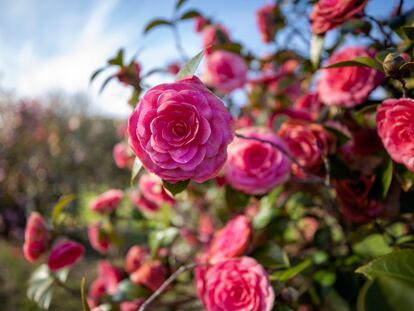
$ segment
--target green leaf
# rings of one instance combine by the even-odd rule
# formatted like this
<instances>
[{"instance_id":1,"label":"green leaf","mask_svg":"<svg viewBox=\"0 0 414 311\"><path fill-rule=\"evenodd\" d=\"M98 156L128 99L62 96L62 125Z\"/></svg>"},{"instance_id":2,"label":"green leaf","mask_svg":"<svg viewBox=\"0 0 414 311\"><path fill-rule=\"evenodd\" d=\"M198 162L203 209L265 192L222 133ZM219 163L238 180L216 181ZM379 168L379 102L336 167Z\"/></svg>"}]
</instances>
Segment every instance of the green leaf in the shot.
<instances>
[{"instance_id":1,"label":"green leaf","mask_svg":"<svg viewBox=\"0 0 414 311\"><path fill-rule=\"evenodd\" d=\"M29 299L36 302L42 309L48 310L53 296L54 285L57 278L60 282L65 282L68 275L69 269L63 269L53 274L48 268L46 264L42 264L33 272L29 280L28 284L27 295Z\"/></svg>"},{"instance_id":2,"label":"green leaf","mask_svg":"<svg viewBox=\"0 0 414 311\"><path fill-rule=\"evenodd\" d=\"M108 60L108 64L114 65L123 66L124 51L121 47L121 49L119 49L116 56L115 57Z\"/></svg>"},{"instance_id":3,"label":"green leaf","mask_svg":"<svg viewBox=\"0 0 414 311\"><path fill-rule=\"evenodd\" d=\"M281 271L277 271L271 274L270 277L271 281L277 280L283 282L285 282L289 280L305 270L306 269L311 265L311 260L307 259L297 265L293 267L286 270Z\"/></svg>"},{"instance_id":4,"label":"green leaf","mask_svg":"<svg viewBox=\"0 0 414 311\"><path fill-rule=\"evenodd\" d=\"M353 245L353 251L357 254L367 258L373 258L384 255L391 252L392 248L388 244L383 235L377 233L375 234L371 234L361 241Z\"/></svg>"},{"instance_id":5,"label":"green leaf","mask_svg":"<svg viewBox=\"0 0 414 311\"><path fill-rule=\"evenodd\" d=\"M145 297L150 294L149 290L147 290L144 286L138 285L133 284L129 279L125 279L118 284L118 288L116 293L113 297L114 301L120 301L118 302L129 300L133 300L137 298L140 298Z\"/></svg>"},{"instance_id":6,"label":"green leaf","mask_svg":"<svg viewBox=\"0 0 414 311\"><path fill-rule=\"evenodd\" d=\"M164 229L156 231L151 232L149 236L149 240L148 243L151 251L151 255L152 257L156 257L157 252L160 247L166 247L170 245L175 239L178 234L178 229L174 227L169 227Z\"/></svg>"},{"instance_id":7,"label":"green leaf","mask_svg":"<svg viewBox=\"0 0 414 311\"><path fill-rule=\"evenodd\" d=\"M399 310L397 311L413 310L414 306L414 297L412 294L414 290L414 250L403 249L395 251L379 258L373 260L369 263L357 269L356 272L365 275L369 280L360 292L358 299L358 310L365 310L369 311L374 310Z\"/></svg>"},{"instance_id":8,"label":"green leaf","mask_svg":"<svg viewBox=\"0 0 414 311\"><path fill-rule=\"evenodd\" d=\"M339 130L335 128L328 125L324 125L324 128L328 130L330 132L336 137L338 146L341 146L347 143L351 138Z\"/></svg>"},{"instance_id":9,"label":"green leaf","mask_svg":"<svg viewBox=\"0 0 414 311\"><path fill-rule=\"evenodd\" d=\"M358 57L352 60L344 61L328 65L328 66L321 68L323 69L336 68L353 66L360 67L367 67L375 69L379 71L384 72L384 70L381 63L379 63L376 59L369 57Z\"/></svg>"},{"instance_id":10,"label":"green leaf","mask_svg":"<svg viewBox=\"0 0 414 311\"><path fill-rule=\"evenodd\" d=\"M90 311L90 308L87 301L86 291L85 284L85 277L82 277L80 285L81 295L82 307L82 311Z\"/></svg>"},{"instance_id":11,"label":"green leaf","mask_svg":"<svg viewBox=\"0 0 414 311\"><path fill-rule=\"evenodd\" d=\"M378 52L375 57L378 62L382 63L387 55L391 53L397 52L399 51L395 48L387 48L386 50Z\"/></svg>"},{"instance_id":12,"label":"green leaf","mask_svg":"<svg viewBox=\"0 0 414 311\"><path fill-rule=\"evenodd\" d=\"M189 10L185 12L180 16L179 20L180 19L181 20L185 20L194 18L202 15L198 12L200 11L194 10Z\"/></svg>"},{"instance_id":13,"label":"green leaf","mask_svg":"<svg viewBox=\"0 0 414 311\"><path fill-rule=\"evenodd\" d=\"M177 10L184 5L187 1L188 0L179 0L176 2L175 9L176 10Z\"/></svg>"},{"instance_id":14,"label":"green leaf","mask_svg":"<svg viewBox=\"0 0 414 311\"><path fill-rule=\"evenodd\" d=\"M386 159L385 161L385 165L381 166L381 171L379 175L381 179L382 191L382 198L386 198L387 195L391 185L393 174L393 163L391 159Z\"/></svg>"},{"instance_id":15,"label":"green leaf","mask_svg":"<svg viewBox=\"0 0 414 311\"><path fill-rule=\"evenodd\" d=\"M259 261L259 262L266 267L277 268L286 268L290 266L290 262L288 256L284 250L280 246L273 242L270 241L259 247L253 252L251 256Z\"/></svg>"},{"instance_id":16,"label":"green leaf","mask_svg":"<svg viewBox=\"0 0 414 311\"><path fill-rule=\"evenodd\" d=\"M193 76L195 73L204 55L204 51L202 51L196 55L183 66L176 76L176 80L180 80L190 76Z\"/></svg>"},{"instance_id":17,"label":"green leaf","mask_svg":"<svg viewBox=\"0 0 414 311\"><path fill-rule=\"evenodd\" d=\"M402 29L405 35L410 41L414 41L414 27L412 26L406 26L402 27Z\"/></svg>"},{"instance_id":18,"label":"green leaf","mask_svg":"<svg viewBox=\"0 0 414 311\"><path fill-rule=\"evenodd\" d=\"M140 158L136 157L133 164L131 176L130 182L131 186L132 186L138 176L140 171L142 167L142 162L138 159Z\"/></svg>"},{"instance_id":19,"label":"green leaf","mask_svg":"<svg viewBox=\"0 0 414 311\"><path fill-rule=\"evenodd\" d=\"M381 276L394 278L410 282L414 285L414 250L408 249L402 250L397 250L383 256L379 258L373 260L367 264L357 269L356 272L364 275L370 279Z\"/></svg>"},{"instance_id":20,"label":"green leaf","mask_svg":"<svg viewBox=\"0 0 414 311\"><path fill-rule=\"evenodd\" d=\"M312 35L310 49L310 56L312 65L315 70L319 68L321 56L324 48L324 44L325 38L324 36L316 35Z\"/></svg>"},{"instance_id":21,"label":"green leaf","mask_svg":"<svg viewBox=\"0 0 414 311\"><path fill-rule=\"evenodd\" d=\"M225 198L226 204L228 209L233 211L246 206L249 201L250 196L240 191L233 189L231 186L227 185L225 187Z\"/></svg>"},{"instance_id":22,"label":"green leaf","mask_svg":"<svg viewBox=\"0 0 414 311\"><path fill-rule=\"evenodd\" d=\"M334 272L330 271L320 270L321 271L317 271L314 276L314 280L324 287L329 287L333 285L335 283L336 279L336 275Z\"/></svg>"},{"instance_id":23,"label":"green leaf","mask_svg":"<svg viewBox=\"0 0 414 311\"><path fill-rule=\"evenodd\" d=\"M164 25L171 26L172 24L172 22L168 20L164 19L154 19L145 26L144 30L144 34L148 33L151 30L159 26Z\"/></svg>"},{"instance_id":24,"label":"green leaf","mask_svg":"<svg viewBox=\"0 0 414 311\"><path fill-rule=\"evenodd\" d=\"M63 195L55 205L53 208L52 215L52 222L54 226L57 226L59 222L60 218L61 215L65 207L70 203L76 199L75 195Z\"/></svg>"},{"instance_id":25,"label":"green leaf","mask_svg":"<svg viewBox=\"0 0 414 311\"><path fill-rule=\"evenodd\" d=\"M281 188L277 188L271 192L268 196L263 197L260 201L260 208L259 212L255 215L252 221L252 225L254 229L259 230L265 228L272 220L275 215L276 211L276 207L274 206L277 198L281 191Z\"/></svg>"},{"instance_id":26,"label":"green leaf","mask_svg":"<svg viewBox=\"0 0 414 311\"><path fill-rule=\"evenodd\" d=\"M186 189L190 181L190 180L181 181L173 184L174 183L170 183L164 180L163 181L163 186L168 192L174 196L179 193L180 193Z\"/></svg>"},{"instance_id":27,"label":"green leaf","mask_svg":"<svg viewBox=\"0 0 414 311\"><path fill-rule=\"evenodd\" d=\"M107 68L106 66L101 68L100 68L94 71L90 78L90 82L89 80L90 83L103 71Z\"/></svg>"}]
</instances>

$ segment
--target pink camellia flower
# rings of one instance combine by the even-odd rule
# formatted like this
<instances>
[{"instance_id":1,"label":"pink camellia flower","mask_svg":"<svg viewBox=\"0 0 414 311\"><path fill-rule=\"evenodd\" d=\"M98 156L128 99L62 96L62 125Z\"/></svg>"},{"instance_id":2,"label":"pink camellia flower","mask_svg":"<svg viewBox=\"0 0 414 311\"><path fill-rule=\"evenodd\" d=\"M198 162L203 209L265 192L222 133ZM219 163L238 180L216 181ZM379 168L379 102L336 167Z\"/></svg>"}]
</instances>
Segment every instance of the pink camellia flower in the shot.
<instances>
[{"instance_id":1,"label":"pink camellia flower","mask_svg":"<svg viewBox=\"0 0 414 311\"><path fill-rule=\"evenodd\" d=\"M175 204L175 199L170 196L165 190L162 185L162 180L158 177L152 174L144 174L140 177L138 186L140 191L146 199L154 203L158 206L160 206L163 204L171 204L169 205Z\"/></svg>"},{"instance_id":2,"label":"pink camellia flower","mask_svg":"<svg viewBox=\"0 0 414 311\"><path fill-rule=\"evenodd\" d=\"M132 168L134 161L135 158L129 146L125 143L118 143L114 146L113 151L113 156L116 166L121 169L128 168Z\"/></svg>"},{"instance_id":3,"label":"pink camellia flower","mask_svg":"<svg viewBox=\"0 0 414 311\"><path fill-rule=\"evenodd\" d=\"M67 240L65 241L61 241L56 244L52 249L49 255L47 263L50 270L52 271L56 271L63 268L71 266L78 262L82 256L84 252L84 247L80 244L76 242Z\"/></svg>"},{"instance_id":4,"label":"pink camellia flower","mask_svg":"<svg viewBox=\"0 0 414 311\"><path fill-rule=\"evenodd\" d=\"M111 240L109 236L103 229L100 223L93 223L88 226L88 238L90 243L93 248L102 254L103 254L107 253L111 245Z\"/></svg>"},{"instance_id":5,"label":"pink camellia flower","mask_svg":"<svg viewBox=\"0 0 414 311\"><path fill-rule=\"evenodd\" d=\"M107 294L113 295L117 292L118 288L118 285L122 278L122 274L119 268L111 264L109 261L105 260L101 260L98 264L98 271L99 277L103 282L105 285L105 290Z\"/></svg>"},{"instance_id":6,"label":"pink camellia flower","mask_svg":"<svg viewBox=\"0 0 414 311\"><path fill-rule=\"evenodd\" d=\"M197 77L191 77L174 83L162 84L150 89L142 98L129 119L129 143L134 151L148 171L152 172L168 182L174 183L190 179L200 183L215 177L224 164L227 157L227 146L232 140L232 119L222 101L207 89Z\"/></svg>"},{"instance_id":7,"label":"pink camellia flower","mask_svg":"<svg viewBox=\"0 0 414 311\"><path fill-rule=\"evenodd\" d=\"M382 81L384 76L381 72L371 68L365 67L347 66L345 67L324 69L321 74L317 87L317 91L322 102L327 105L333 105L350 108L362 103L368 98L370 94ZM375 53L364 47L347 47L331 55L326 65L332 64L353 59L357 57L373 57Z\"/></svg>"},{"instance_id":8,"label":"pink camellia flower","mask_svg":"<svg viewBox=\"0 0 414 311\"><path fill-rule=\"evenodd\" d=\"M25 241L23 247L23 253L25 257L28 261L32 263L36 261L47 249L49 236L47 228L45 222L43 218L40 214L36 212L32 212L27 222L25 230Z\"/></svg>"},{"instance_id":9,"label":"pink camellia flower","mask_svg":"<svg viewBox=\"0 0 414 311\"><path fill-rule=\"evenodd\" d=\"M315 5L311 14L310 19L313 33L321 35L334 28L351 19L356 17L362 13L368 1L369 0L319 0Z\"/></svg>"},{"instance_id":10,"label":"pink camellia flower","mask_svg":"<svg viewBox=\"0 0 414 311\"><path fill-rule=\"evenodd\" d=\"M319 98L319 94L316 92L310 92L302 96L294 103L294 107L296 110L308 112L311 116L312 119L315 120L318 118L323 105Z\"/></svg>"},{"instance_id":11,"label":"pink camellia flower","mask_svg":"<svg viewBox=\"0 0 414 311\"><path fill-rule=\"evenodd\" d=\"M378 135L379 135L385 148L395 162L404 164L409 170L414 172L414 100L409 98L402 98L400 99L389 99L384 101L377 109L377 114L376 118Z\"/></svg>"},{"instance_id":12,"label":"pink camellia flower","mask_svg":"<svg viewBox=\"0 0 414 311\"><path fill-rule=\"evenodd\" d=\"M239 215L234 218L227 223L221 230L217 232L211 243L207 253L209 263L215 263L223 259L234 258L239 256L245 253L248 247L250 239L251 233L251 228L249 219L243 215Z\"/></svg>"},{"instance_id":13,"label":"pink camellia flower","mask_svg":"<svg viewBox=\"0 0 414 311\"><path fill-rule=\"evenodd\" d=\"M132 301L130 301L122 302L120 305L120 311L137 311L142 304L146 300L142 298L139 298Z\"/></svg>"},{"instance_id":14,"label":"pink camellia flower","mask_svg":"<svg viewBox=\"0 0 414 311\"><path fill-rule=\"evenodd\" d=\"M243 58L236 54L228 51L219 50L214 52L206 58L206 83L216 88L223 93L229 93L239 88L243 87L247 80L247 76L248 68L246 63Z\"/></svg>"},{"instance_id":15,"label":"pink camellia flower","mask_svg":"<svg viewBox=\"0 0 414 311\"><path fill-rule=\"evenodd\" d=\"M211 238L213 237L214 231L214 223L210 215L204 212L199 216L198 226L199 240L204 243L206 243L210 242Z\"/></svg>"},{"instance_id":16,"label":"pink camellia flower","mask_svg":"<svg viewBox=\"0 0 414 311\"><path fill-rule=\"evenodd\" d=\"M229 157L225 167L225 174L227 182L234 188L245 192L249 194L263 194L270 191L271 189L289 179L290 165L290 161L281 150L287 149L284 142L276 135L266 128L260 128L250 127L237 132L247 138L237 137L229 148ZM271 143L263 142L265 140Z\"/></svg>"},{"instance_id":17,"label":"pink camellia flower","mask_svg":"<svg viewBox=\"0 0 414 311\"><path fill-rule=\"evenodd\" d=\"M318 172L322 165L325 158L334 146L334 138L322 126L318 124L296 119L293 119L283 122L278 133L286 141L290 153L302 167L309 171ZM293 163L292 166L293 173L299 177L303 177L304 172L301 169L297 164Z\"/></svg>"},{"instance_id":18,"label":"pink camellia flower","mask_svg":"<svg viewBox=\"0 0 414 311\"><path fill-rule=\"evenodd\" d=\"M246 310L253 311L270 311L273 307L275 296L266 271L253 258L245 257L235 259L231 259L220 262L208 268L204 267L200 267L196 269L195 278L196 286L200 299L207 311L242 311Z\"/></svg>"},{"instance_id":19,"label":"pink camellia flower","mask_svg":"<svg viewBox=\"0 0 414 311\"><path fill-rule=\"evenodd\" d=\"M205 27L209 24L209 22L205 17L201 16L197 16L195 19L195 30L197 33L201 32L204 28Z\"/></svg>"},{"instance_id":20,"label":"pink camellia flower","mask_svg":"<svg viewBox=\"0 0 414 311\"><path fill-rule=\"evenodd\" d=\"M125 258L125 265L124 267L126 272L131 273L132 273L141 267L148 258L149 254L147 249L141 246L137 245L135 245L130 248Z\"/></svg>"},{"instance_id":21,"label":"pink camellia flower","mask_svg":"<svg viewBox=\"0 0 414 311\"><path fill-rule=\"evenodd\" d=\"M276 33L277 29L276 19L277 17L275 13L277 9L274 4L268 4L260 8L256 13L256 18L258 27L261 34L261 38L264 43L268 43L272 41Z\"/></svg>"},{"instance_id":22,"label":"pink camellia flower","mask_svg":"<svg viewBox=\"0 0 414 311\"><path fill-rule=\"evenodd\" d=\"M100 213L108 213L112 212L117 208L123 197L123 191L116 189L111 189L107 191L98 196L92 203L91 201L90 208L94 211Z\"/></svg>"},{"instance_id":23,"label":"pink camellia flower","mask_svg":"<svg viewBox=\"0 0 414 311\"><path fill-rule=\"evenodd\" d=\"M91 307L96 307L100 302L103 297L106 293L106 291L105 284L103 279L98 277L97 279L92 282L89 288L88 295L88 305Z\"/></svg>"},{"instance_id":24,"label":"pink camellia flower","mask_svg":"<svg viewBox=\"0 0 414 311\"><path fill-rule=\"evenodd\" d=\"M212 47L216 45L228 43L232 42L231 41L228 30L222 25L218 24L219 25L209 25L204 27L203 32L203 47L205 50L206 54L211 54L212 50L213 51Z\"/></svg>"},{"instance_id":25,"label":"pink camellia flower","mask_svg":"<svg viewBox=\"0 0 414 311\"><path fill-rule=\"evenodd\" d=\"M162 284L165 280L167 272L165 267L161 263L161 262L157 260L155 261L148 261L143 264L140 268L130 275L130 278L133 283L138 285L141 284L152 291L156 291Z\"/></svg>"},{"instance_id":26,"label":"pink camellia flower","mask_svg":"<svg viewBox=\"0 0 414 311\"><path fill-rule=\"evenodd\" d=\"M380 216L384 211L384 205L380 202L374 199L370 193L374 184L375 176L362 176L358 179L354 180L341 180L335 181L335 187L338 201L339 201L342 214L351 221L357 223L363 223L374 219Z\"/></svg>"}]
</instances>

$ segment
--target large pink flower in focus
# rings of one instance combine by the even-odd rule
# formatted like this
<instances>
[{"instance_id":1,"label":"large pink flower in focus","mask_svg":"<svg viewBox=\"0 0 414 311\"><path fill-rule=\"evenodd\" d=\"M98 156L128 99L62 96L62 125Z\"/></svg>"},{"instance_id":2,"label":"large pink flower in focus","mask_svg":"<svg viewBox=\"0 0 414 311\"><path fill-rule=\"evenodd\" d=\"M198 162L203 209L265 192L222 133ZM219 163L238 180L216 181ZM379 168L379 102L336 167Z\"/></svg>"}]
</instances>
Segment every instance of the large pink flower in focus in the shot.
<instances>
[{"instance_id":1,"label":"large pink flower in focus","mask_svg":"<svg viewBox=\"0 0 414 311\"><path fill-rule=\"evenodd\" d=\"M200 183L215 177L224 164L227 157L227 146L232 140L232 119L222 101L207 89L197 77L191 77L174 83L162 84L150 89L142 98L129 119L129 142L132 148L147 170L172 183L191 179Z\"/></svg>"},{"instance_id":2,"label":"large pink flower in focus","mask_svg":"<svg viewBox=\"0 0 414 311\"><path fill-rule=\"evenodd\" d=\"M65 241L61 241L56 244L52 249L49 255L47 262L48 266L51 271L56 271L63 268L71 266L78 262L81 258L84 252L84 247L80 244L76 242L67 240Z\"/></svg>"},{"instance_id":3,"label":"large pink flower in focus","mask_svg":"<svg viewBox=\"0 0 414 311\"><path fill-rule=\"evenodd\" d=\"M203 304L208 311L270 311L273 307L275 296L266 271L253 258L245 257L226 260L207 268L202 266L196 269L195 276L196 287L200 298Z\"/></svg>"},{"instance_id":4,"label":"large pink flower in focus","mask_svg":"<svg viewBox=\"0 0 414 311\"><path fill-rule=\"evenodd\" d=\"M315 5L311 14L310 19L313 33L321 35L334 28L351 19L356 17L362 13L365 7L369 0L319 0Z\"/></svg>"},{"instance_id":5,"label":"large pink flower in focus","mask_svg":"<svg viewBox=\"0 0 414 311\"><path fill-rule=\"evenodd\" d=\"M376 119L377 123L377 130L384 146L394 161L405 165L409 170L414 172L414 100L409 98L403 98L399 99L390 99L386 100L378 107Z\"/></svg>"},{"instance_id":6,"label":"large pink flower in focus","mask_svg":"<svg viewBox=\"0 0 414 311\"><path fill-rule=\"evenodd\" d=\"M108 213L112 212L117 208L123 197L123 191L116 189L111 189L103 193L93 200L90 205L91 210L92 210L99 213Z\"/></svg>"},{"instance_id":7,"label":"large pink flower in focus","mask_svg":"<svg viewBox=\"0 0 414 311\"><path fill-rule=\"evenodd\" d=\"M248 68L246 63L243 58L236 54L228 51L218 50L209 55L206 60L206 68L205 79L207 84L216 88L223 93L229 93L239 88L243 87L247 80L247 76Z\"/></svg>"},{"instance_id":8,"label":"large pink flower in focus","mask_svg":"<svg viewBox=\"0 0 414 311\"><path fill-rule=\"evenodd\" d=\"M362 103L368 98L370 94L382 81L384 76L381 72L371 68L365 67L347 66L345 67L324 69L321 74L317 87L317 91L322 102L327 105L332 105L350 108ZM326 65L332 64L353 59L357 57L373 57L375 53L364 47L347 47L335 53L331 56Z\"/></svg>"},{"instance_id":9,"label":"large pink flower in focus","mask_svg":"<svg viewBox=\"0 0 414 311\"><path fill-rule=\"evenodd\" d=\"M32 263L36 261L47 249L49 236L47 228L45 222L43 218L40 214L36 212L32 212L29 218L28 218L25 230L25 241L23 247L23 253L25 257L28 261Z\"/></svg>"},{"instance_id":10,"label":"large pink flower in focus","mask_svg":"<svg viewBox=\"0 0 414 311\"><path fill-rule=\"evenodd\" d=\"M287 148L282 140L268 129L251 127L243 130L239 130L239 133L248 138L236 138L229 148L229 157L225 167L225 174L227 182L234 188L245 192L249 194L263 194L270 191L271 189L289 179L290 165L290 161L280 149L286 149ZM270 141L273 144L260 141L260 140ZM272 144L277 146L280 148L275 148ZM249 137L254 139L248 139Z\"/></svg>"},{"instance_id":11,"label":"large pink flower in focus","mask_svg":"<svg viewBox=\"0 0 414 311\"><path fill-rule=\"evenodd\" d=\"M251 234L251 228L249 219L246 216L240 215L234 218L227 223L221 230L217 232L211 243L207 253L209 263L214 263L224 259L237 257L245 253L249 245L250 238Z\"/></svg>"}]
</instances>

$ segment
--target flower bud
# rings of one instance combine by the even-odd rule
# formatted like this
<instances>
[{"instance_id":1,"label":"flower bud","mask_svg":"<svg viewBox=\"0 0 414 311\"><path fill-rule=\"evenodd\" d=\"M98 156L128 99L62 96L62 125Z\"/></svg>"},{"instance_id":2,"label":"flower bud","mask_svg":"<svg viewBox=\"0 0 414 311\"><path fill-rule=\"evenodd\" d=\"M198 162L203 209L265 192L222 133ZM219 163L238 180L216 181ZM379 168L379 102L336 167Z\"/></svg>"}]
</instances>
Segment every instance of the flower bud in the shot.
<instances>
[{"instance_id":1,"label":"flower bud","mask_svg":"<svg viewBox=\"0 0 414 311\"><path fill-rule=\"evenodd\" d=\"M400 68L404 63L405 65L406 61L398 52L393 52L395 53L389 53L385 58L383 63L383 67L385 72L387 76L394 77L399 77L400 73Z\"/></svg>"}]
</instances>

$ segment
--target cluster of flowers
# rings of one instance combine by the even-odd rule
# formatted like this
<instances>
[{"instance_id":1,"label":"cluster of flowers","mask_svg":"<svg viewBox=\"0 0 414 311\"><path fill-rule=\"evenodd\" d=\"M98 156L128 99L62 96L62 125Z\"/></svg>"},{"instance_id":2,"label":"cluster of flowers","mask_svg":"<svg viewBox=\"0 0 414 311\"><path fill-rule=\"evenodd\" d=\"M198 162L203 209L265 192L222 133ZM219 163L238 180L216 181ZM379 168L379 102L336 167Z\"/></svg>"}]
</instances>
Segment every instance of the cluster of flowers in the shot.
<instances>
[{"instance_id":1,"label":"cluster of flowers","mask_svg":"<svg viewBox=\"0 0 414 311\"><path fill-rule=\"evenodd\" d=\"M206 59L205 73L201 80L195 76L189 76L176 82L157 85L144 94L129 118L127 128L122 130L129 143L121 142L114 147L113 154L117 167L131 170L136 156L149 173L140 176L138 188L129 193L130 200L145 214L155 213L164 205L173 206L178 202L163 189L163 181L173 185L188 182L204 183L213 179L247 195L258 196L266 195L276 187L291 182L313 181L327 183L334 188L342 217L353 223L363 223L384 216L385 204L384 198L374 197L372 192L376 179L373 168L367 164L376 152L385 151L393 161L414 172L414 100L407 98L385 100L377 107L376 122L377 128L359 126L331 119L326 120L319 118L325 109L351 109L366 102L371 94L384 80L384 73L373 68L352 66L325 69L319 76L314 90L303 91L298 80L284 88L281 82L287 76L295 77L299 64L297 60L289 60L278 69L266 61L259 76L249 80L249 64L242 56L219 47L232 42L229 30L199 15L196 20L196 31L202 33ZM250 256L253 234L252 219L258 212L253 206L233 217L219 230L215 232L213 221L205 214L201 217L197 235L183 228L181 233L191 245L202 241L202 249L195 260L195 281L198 297L207 310L245 310L270 311L274 306L275 294L265 267ZM98 310L103 296L115 294L121 281L127 277L134 284L144 286L149 292L156 292L170 272L161 260L153 258L145 247L135 244L128 250L123 271L104 260L98 264L98 278L92 283L89 293L89 304ZM272 94L286 96L291 104L286 106L274 99L272 112L260 126L249 114L234 120L221 98L212 93L227 94L244 87L264 88ZM320 0L314 7L310 18L313 34L321 35L349 20L362 16L367 1ZM47 250L49 243L48 231L40 215L35 213L30 218L26 231L24 251L27 260L34 261ZM48 264L52 271L74 264L83 253L83 247L71 240L56 243L50 252ZM268 4L257 12L258 27L265 43L271 42L276 32L278 8ZM91 210L104 216L114 214L124 196L123 191L112 189L97 197L91 204ZM114 243L103 221L89 225L88 234L91 247L105 255ZM326 66L361 57L374 57L375 50L361 46L344 47L333 54L326 62ZM359 174L353 179L335 179L330 183L329 156L338 155ZM137 310L143 298L121 303L121 310ZM306 239L310 240L316 226L310 219ZM349 139L345 144L339 145L336 131ZM158 258L165 256L161 248Z\"/></svg>"}]
</instances>

